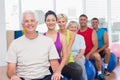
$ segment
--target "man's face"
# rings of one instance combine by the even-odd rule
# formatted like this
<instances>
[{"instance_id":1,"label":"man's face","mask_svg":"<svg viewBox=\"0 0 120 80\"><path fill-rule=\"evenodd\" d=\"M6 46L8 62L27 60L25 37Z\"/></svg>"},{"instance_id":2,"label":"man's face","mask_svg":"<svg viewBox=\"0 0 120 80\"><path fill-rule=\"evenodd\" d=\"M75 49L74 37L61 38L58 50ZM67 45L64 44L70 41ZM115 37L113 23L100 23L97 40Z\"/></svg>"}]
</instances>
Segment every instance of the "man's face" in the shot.
<instances>
[{"instance_id":1,"label":"man's face","mask_svg":"<svg viewBox=\"0 0 120 80\"><path fill-rule=\"evenodd\" d=\"M29 13L27 15L26 13L23 17L23 20L22 25L26 33L31 33L36 31L37 24L38 22L36 20L34 15Z\"/></svg>"},{"instance_id":2,"label":"man's face","mask_svg":"<svg viewBox=\"0 0 120 80\"><path fill-rule=\"evenodd\" d=\"M87 25L87 18L83 16L81 16L79 20L80 26L82 27L86 27Z\"/></svg>"},{"instance_id":3,"label":"man's face","mask_svg":"<svg viewBox=\"0 0 120 80\"><path fill-rule=\"evenodd\" d=\"M98 20L92 20L92 22L91 23L93 28L96 29L98 28L99 22Z\"/></svg>"}]
</instances>

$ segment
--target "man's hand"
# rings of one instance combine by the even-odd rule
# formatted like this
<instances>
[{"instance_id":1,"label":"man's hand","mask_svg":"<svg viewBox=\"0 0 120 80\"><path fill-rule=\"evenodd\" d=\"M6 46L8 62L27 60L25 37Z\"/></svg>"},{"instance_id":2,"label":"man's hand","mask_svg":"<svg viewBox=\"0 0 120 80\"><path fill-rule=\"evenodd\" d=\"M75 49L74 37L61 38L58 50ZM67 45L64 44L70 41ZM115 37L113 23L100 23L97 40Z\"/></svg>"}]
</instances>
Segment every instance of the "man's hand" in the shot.
<instances>
[{"instance_id":1,"label":"man's hand","mask_svg":"<svg viewBox=\"0 0 120 80\"><path fill-rule=\"evenodd\" d=\"M86 59L89 60L90 59L90 55L89 52L86 56Z\"/></svg>"},{"instance_id":2,"label":"man's hand","mask_svg":"<svg viewBox=\"0 0 120 80\"><path fill-rule=\"evenodd\" d=\"M57 72L55 72L52 76L51 80L59 80L64 77L63 76L61 73Z\"/></svg>"},{"instance_id":3,"label":"man's hand","mask_svg":"<svg viewBox=\"0 0 120 80\"><path fill-rule=\"evenodd\" d=\"M14 75L13 75L10 80L21 80L18 76Z\"/></svg>"}]
</instances>

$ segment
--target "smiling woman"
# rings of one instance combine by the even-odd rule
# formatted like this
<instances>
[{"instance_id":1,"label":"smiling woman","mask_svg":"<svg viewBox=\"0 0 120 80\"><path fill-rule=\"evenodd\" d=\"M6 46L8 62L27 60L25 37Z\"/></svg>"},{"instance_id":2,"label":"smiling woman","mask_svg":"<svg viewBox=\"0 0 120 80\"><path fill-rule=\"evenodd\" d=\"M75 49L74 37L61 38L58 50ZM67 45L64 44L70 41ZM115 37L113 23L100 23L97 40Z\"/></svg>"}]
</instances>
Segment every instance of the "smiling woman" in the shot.
<instances>
[{"instance_id":1,"label":"smiling woman","mask_svg":"<svg viewBox=\"0 0 120 80\"><path fill-rule=\"evenodd\" d=\"M42 18L44 14L41 14L40 16L41 11L44 13L48 11L48 10L52 10L55 11L56 14L63 13L67 15L68 17L68 22L72 20L74 20L78 22L78 16L84 13L88 16L88 26L91 18L96 17L100 19L100 24L99 26L103 28L107 28L109 36L110 43L110 47L113 43L115 43L119 44L120 42L120 14L120 9L119 11L120 5L119 6L120 0L73 0L75 1L71 0L0 0L0 11L1 9L0 18L0 67L1 65L5 65L4 63L5 61L7 49L6 44L7 44L6 37L6 32L12 30L13 30L13 32L17 30L21 30L22 29L21 20L22 13L27 10L30 10L35 11L38 13L39 19L43 19ZM46 24L40 20L38 21L40 21L37 28L37 31L40 33L46 32L48 30ZM7 40L11 40L9 39L13 36L10 36L10 38L8 37L7 36ZM120 79L116 78L115 80L119 80ZM32 28L34 26L32 26L28 28ZM115 73L117 73L118 70L117 69ZM3 80L8 80L6 79L2 79ZM0 75L3 73L2 71ZM111 79L113 79L112 77ZM0 78L1 80L1 77Z\"/></svg>"}]
</instances>

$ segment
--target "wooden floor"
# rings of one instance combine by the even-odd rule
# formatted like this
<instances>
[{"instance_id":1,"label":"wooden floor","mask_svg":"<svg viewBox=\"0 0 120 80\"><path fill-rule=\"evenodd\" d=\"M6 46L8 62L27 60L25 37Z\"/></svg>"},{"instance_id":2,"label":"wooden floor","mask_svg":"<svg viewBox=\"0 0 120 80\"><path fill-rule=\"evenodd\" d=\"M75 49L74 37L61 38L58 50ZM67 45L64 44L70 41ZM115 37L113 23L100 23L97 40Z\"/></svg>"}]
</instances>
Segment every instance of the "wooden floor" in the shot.
<instances>
[{"instance_id":1,"label":"wooden floor","mask_svg":"<svg viewBox=\"0 0 120 80\"><path fill-rule=\"evenodd\" d=\"M107 75L105 80L120 80L120 61L117 66L112 73L108 76Z\"/></svg>"}]
</instances>

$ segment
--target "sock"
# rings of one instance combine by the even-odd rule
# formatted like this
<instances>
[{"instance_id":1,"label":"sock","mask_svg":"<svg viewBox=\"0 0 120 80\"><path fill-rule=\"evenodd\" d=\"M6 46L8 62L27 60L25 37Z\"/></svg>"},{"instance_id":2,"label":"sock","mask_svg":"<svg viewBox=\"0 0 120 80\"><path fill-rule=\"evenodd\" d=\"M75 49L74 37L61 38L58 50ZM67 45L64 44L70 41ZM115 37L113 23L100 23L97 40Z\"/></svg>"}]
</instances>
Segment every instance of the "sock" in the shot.
<instances>
[{"instance_id":1,"label":"sock","mask_svg":"<svg viewBox=\"0 0 120 80\"><path fill-rule=\"evenodd\" d=\"M98 75L101 74L103 73L100 71L98 71Z\"/></svg>"},{"instance_id":2,"label":"sock","mask_svg":"<svg viewBox=\"0 0 120 80\"><path fill-rule=\"evenodd\" d=\"M107 69L108 65L108 64L105 63L105 69Z\"/></svg>"}]
</instances>

